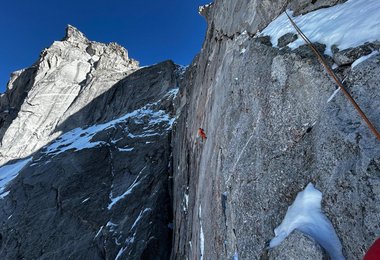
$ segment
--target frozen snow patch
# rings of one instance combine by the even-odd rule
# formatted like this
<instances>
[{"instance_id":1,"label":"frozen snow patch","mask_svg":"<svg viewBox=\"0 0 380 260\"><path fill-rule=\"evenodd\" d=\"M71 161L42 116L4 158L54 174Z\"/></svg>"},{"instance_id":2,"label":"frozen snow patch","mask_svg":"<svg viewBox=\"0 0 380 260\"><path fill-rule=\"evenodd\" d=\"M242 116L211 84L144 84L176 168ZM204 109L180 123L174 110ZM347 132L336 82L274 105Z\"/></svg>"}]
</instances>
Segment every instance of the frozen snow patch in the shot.
<instances>
[{"instance_id":1,"label":"frozen snow patch","mask_svg":"<svg viewBox=\"0 0 380 260\"><path fill-rule=\"evenodd\" d=\"M134 148L132 147L128 148L130 147L126 148L118 148L119 151L124 152L129 152L134 150Z\"/></svg>"},{"instance_id":2,"label":"frozen snow patch","mask_svg":"<svg viewBox=\"0 0 380 260\"><path fill-rule=\"evenodd\" d=\"M142 170L139 173L133 182L124 193L118 196L115 197L114 198L111 190L109 197L111 201L108 206L108 210L111 210L114 205L119 201L123 199L127 196L133 193L134 188L138 186L143 178L140 178L141 175L146 168L148 166L144 166Z\"/></svg>"},{"instance_id":3,"label":"frozen snow patch","mask_svg":"<svg viewBox=\"0 0 380 260\"><path fill-rule=\"evenodd\" d=\"M91 198L89 197L85 199L80 203L82 204L86 202Z\"/></svg>"},{"instance_id":4,"label":"frozen snow patch","mask_svg":"<svg viewBox=\"0 0 380 260\"><path fill-rule=\"evenodd\" d=\"M28 163L32 161L32 157L26 159L17 161L16 163L5 165L1 167L0 168L0 199L4 199L9 193L9 191L5 191L5 190L10 182L15 178L16 178L19 173Z\"/></svg>"},{"instance_id":5,"label":"frozen snow patch","mask_svg":"<svg viewBox=\"0 0 380 260\"><path fill-rule=\"evenodd\" d=\"M119 224L116 224L110 221L108 221L106 225L106 228L108 228L110 232L114 232L118 225Z\"/></svg>"},{"instance_id":6,"label":"frozen snow patch","mask_svg":"<svg viewBox=\"0 0 380 260\"><path fill-rule=\"evenodd\" d=\"M301 16L292 17L295 22L305 35L309 38L311 42L318 42L326 45L326 55L332 55L331 46L335 44L341 50L362 45L366 42L372 42L376 40L380 40L380 1L376 0L349 0L342 4L327 8L320 9ZM277 47L278 38L288 33L297 33L284 12L266 27L259 35L267 35L271 37L272 44ZM288 45L292 49L294 49L306 43L300 38ZM292 15L291 10L288 14Z\"/></svg>"},{"instance_id":7,"label":"frozen snow patch","mask_svg":"<svg viewBox=\"0 0 380 260\"><path fill-rule=\"evenodd\" d=\"M175 98L178 94L179 92L179 88L174 88L169 91L168 92L166 95L168 97Z\"/></svg>"},{"instance_id":8,"label":"frozen snow patch","mask_svg":"<svg viewBox=\"0 0 380 260\"><path fill-rule=\"evenodd\" d=\"M375 55L379 54L379 51L373 51L373 52L365 56L363 56L356 60L351 64L351 69L355 67L361 63Z\"/></svg>"},{"instance_id":9,"label":"frozen snow patch","mask_svg":"<svg viewBox=\"0 0 380 260\"><path fill-rule=\"evenodd\" d=\"M131 228L129 229L132 230L133 230L144 216L147 213L152 211L152 209L151 208L147 208L143 210L142 209L139 215L136 219Z\"/></svg>"},{"instance_id":10,"label":"frozen snow patch","mask_svg":"<svg viewBox=\"0 0 380 260\"><path fill-rule=\"evenodd\" d=\"M288 209L282 223L274 230L275 236L270 242L270 248L278 246L292 231L296 229L314 238L329 254L331 259L338 260L345 259L342 253L342 246L338 237L336 234L333 226L327 217L322 213L321 208L322 193L318 190L314 188L313 184L309 183L303 191L298 193L294 202Z\"/></svg>"},{"instance_id":11,"label":"frozen snow patch","mask_svg":"<svg viewBox=\"0 0 380 260\"><path fill-rule=\"evenodd\" d=\"M171 118L164 110L153 110L153 107L158 104L156 103L150 104L126 114L123 116L105 123L94 125L84 129L78 128L72 130L60 136L51 144L45 149L45 153L50 154L54 156L66 151L71 150L77 151L79 150L92 148L106 143L101 141L91 142L92 138L98 133L104 130L112 128L121 123L126 121L131 118L137 122L145 123L149 125L150 128L160 124L167 126L164 130L168 131L172 128L175 118ZM159 136L161 134L148 129L147 131L137 134L130 133L127 135L131 138L138 138L155 136ZM170 95L174 95L177 91L172 90Z\"/></svg>"},{"instance_id":12,"label":"frozen snow patch","mask_svg":"<svg viewBox=\"0 0 380 260\"><path fill-rule=\"evenodd\" d=\"M329 98L327 101L328 104L330 101L332 101L332 100L337 94L340 90L340 88L337 88Z\"/></svg>"},{"instance_id":13,"label":"frozen snow patch","mask_svg":"<svg viewBox=\"0 0 380 260\"><path fill-rule=\"evenodd\" d=\"M200 229L200 254L201 252L200 260L203 260L204 254L204 235L202 223L202 217L201 219L202 212L201 205L199 205L199 210L198 215L199 213Z\"/></svg>"}]
</instances>

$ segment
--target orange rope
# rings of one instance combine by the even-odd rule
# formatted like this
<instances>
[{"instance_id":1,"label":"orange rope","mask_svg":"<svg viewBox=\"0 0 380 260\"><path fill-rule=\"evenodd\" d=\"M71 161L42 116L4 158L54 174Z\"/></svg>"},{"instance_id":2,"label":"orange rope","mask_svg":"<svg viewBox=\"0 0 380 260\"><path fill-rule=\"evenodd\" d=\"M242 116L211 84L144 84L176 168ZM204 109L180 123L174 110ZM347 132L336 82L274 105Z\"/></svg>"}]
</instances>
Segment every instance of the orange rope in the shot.
<instances>
[{"instance_id":1,"label":"orange rope","mask_svg":"<svg viewBox=\"0 0 380 260\"><path fill-rule=\"evenodd\" d=\"M362 110L353 98L349 93L337 76L327 63L323 57L320 53L315 47L312 43L304 34L291 18L285 10L286 14L291 23L296 30L297 32L315 54L325 68L329 74L340 88L358 112L361 117L365 122L374 135L376 136L379 141L380 139L380 135L378 131L377 131L375 127Z\"/></svg>"}]
</instances>

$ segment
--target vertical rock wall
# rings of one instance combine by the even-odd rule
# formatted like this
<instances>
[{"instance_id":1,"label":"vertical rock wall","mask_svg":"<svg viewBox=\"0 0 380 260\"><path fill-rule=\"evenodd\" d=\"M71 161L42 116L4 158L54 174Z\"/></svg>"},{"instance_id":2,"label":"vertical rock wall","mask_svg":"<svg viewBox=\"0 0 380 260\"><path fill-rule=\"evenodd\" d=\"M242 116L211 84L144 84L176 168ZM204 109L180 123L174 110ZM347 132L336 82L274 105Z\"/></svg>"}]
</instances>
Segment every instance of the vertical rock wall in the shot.
<instances>
[{"instance_id":1,"label":"vertical rock wall","mask_svg":"<svg viewBox=\"0 0 380 260\"><path fill-rule=\"evenodd\" d=\"M343 251L347 259L360 259L376 237L380 236L379 216L380 152L379 141L374 137L345 97L339 94L331 102L327 101L335 89L335 85L313 55L304 47L294 50L273 48L269 39L255 36L256 31L262 29L288 6L297 6L300 12L309 11L318 7L336 4L338 1L324 1L323 5L308 3L301 7L298 1L219 1L202 10L209 24L203 48L187 72L184 90L180 93L183 107L174 132L174 205L175 227L172 259L233 259L259 259L268 255L267 242L274 236L273 229L280 224L288 206L292 203L297 193L311 181L323 194L322 209L332 222L343 245ZM379 56L375 56L352 69L348 65L336 68L339 76L346 77L346 84L376 126L380 128L379 84L380 80ZM197 133L199 127L203 128L207 135L207 141L201 141Z\"/></svg>"}]
</instances>

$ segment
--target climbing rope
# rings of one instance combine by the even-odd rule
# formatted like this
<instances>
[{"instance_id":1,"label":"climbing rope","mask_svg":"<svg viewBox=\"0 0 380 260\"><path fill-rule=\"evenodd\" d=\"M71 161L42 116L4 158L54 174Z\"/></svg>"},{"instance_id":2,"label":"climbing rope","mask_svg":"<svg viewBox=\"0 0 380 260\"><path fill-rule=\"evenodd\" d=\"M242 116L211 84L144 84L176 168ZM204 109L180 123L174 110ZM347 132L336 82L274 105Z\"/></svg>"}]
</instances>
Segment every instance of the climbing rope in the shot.
<instances>
[{"instance_id":1,"label":"climbing rope","mask_svg":"<svg viewBox=\"0 0 380 260\"><path fill-rule=\"evenodd\" d=\"M321 63L325 68L329 74L333 79L358 112L361 117L365 122L374 135L376 136L379 141L380 139L380 134L375 127L362 110L353 98L340 80L334 72L320 53L313 44L306 36L296 24L286 11L285 12L285 13L293 26L296 30L297 32L306 43L308 46L315 54Z\"/></svg>"}]
</instances>

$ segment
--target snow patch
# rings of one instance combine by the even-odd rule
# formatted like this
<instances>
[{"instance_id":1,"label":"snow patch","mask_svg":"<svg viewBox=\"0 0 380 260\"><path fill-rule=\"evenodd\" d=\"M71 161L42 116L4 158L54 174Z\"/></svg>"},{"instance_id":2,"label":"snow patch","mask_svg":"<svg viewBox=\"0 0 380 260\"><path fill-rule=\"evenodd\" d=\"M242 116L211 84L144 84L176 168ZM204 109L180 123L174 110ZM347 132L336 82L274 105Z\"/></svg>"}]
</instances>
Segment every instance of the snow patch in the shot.
<instances>
[{"instance_id":1,"label":"snow patch","mask_svg":"<svg viewBox=\"0 0 380 260\"><path fill-rule=\"evenodd\" d=\"M116 224L110 221L108 221L106 225L106 227L111 231L109 232L114 232L116 228L118 225L119 224Z\"/></svg>"},{"instance_id":2,"label":"snow patch","mask_svg":"<svg viewBox=\"0 0 380 260\"><path fill-rule=\"evenodd\" d=\"M115 260L117 260L121 257L125 250L126 249L122 247L119 251L116 257L115 256Z\"/></svg>"},{"instance_id":3,"label":"snow patch","mask_svg":"<svg viewBox=\"0 0 380 260\"><path fill-rule=\"evenodd\" d=\"M143 210L142 210L139 215L136 219L132 226L130 230L132 230L136 227L139 222L147 212L151 212L152 210L151 208L147 208Z\"/></svg>"},{"instance_id":4,"label":"snow patch","mask_svg":"<svg viewBox=\"0 0 380 260\"><path fill-rule=\"evenodd\" d=\"M45 153L55 156L63 152L70 150L76 151L95 147L106 143L101 141L91 142L92 138L98 133L104 130L112 128L116 125L126 121L129 119L133 119L137 122L145 122L146 119L149 126L155 126L159 124L167 124L166 132L170 130L176 118L172 118L163 110L154 111L153 108L157 103L149 104L132 112L128 113L121 117L105 123L91 126L85 129L79 128L74 129L62 135L45 149ZM140 138L160 135L160 133L154 132L151 129L140 134L128 133L129 138ZM172 90L172 94L176 93Z\"/></svg>"},{"instance_id":5,"label":"snow patch","mask_svg":"<svg viewBox=\"0 0 380 260\"><path fill-rule=\"evenodd\" d=\"M15 178L16 178L19 173L28 163L32 161L32 157L26 159L17 161L16 163L5 165L1 167L0 168L0 199L4 199L9 193L9 191L5 191L5 190L10 182Z\"/></svg>"},{"instance_id":6,"label":"snow patch","mask_svg":"<svg viewBox=\"0 0 380 260\"><path fill-rule=\"evenodd\" d=\"M189 195L185 193L184 197L185 201L185 206L184 211L186 211L188 207L189 197Z\"/></svg>"},{"instance_id":7,"label":"snow patch","mask_svg":"<svg viewBox=\"0 0 380 260\"><path fill-rule=\"evenodd\" d=\"M102 231L103 230L103 226L101 226L94 238L94 239L98 237Z\"/></svg>"},{"instance_id":8,"label":"snow patch","mask_svg":"<svg viewBox=\"0 0 380 260\"><path fill-rule=\"evenodd\" d=\"M204 10L212 5L213 4L211 1L211 3L200 6L199 6L198 10L199 14L202 14Z\"/></svg>"},{"instance_id":9,"label":"snow patch","mask_svg":"<svg viewBox=\"0 0 380 260\"><path fill-rule=\"evenodd\" d=\"M171 97L174 98L178 95L179 91L179 88L174 88L169 91L168 92L166 95L167 97Z\"/></svg>"},{"instance_id":10,"label":"snow patch","mask_svg":"<svg viewBox=\"0 0 380 260\"><path fill-rule=\"evenodd\" d=\"M340 88L337 88L329 98L327 101L328 104L337 94L340 90Z\"/></svg>"},{"instance_id":11,"label":"snow patch","mask_svg":"<svg viewBox=\"0 0 380 260\"><path fill-rule=\"evenodd\" d=\"M127 250L128 246L129 245L133 243L134 242L136 233L134 233L132 237L129 237L125 240L126 246L121 248L118 253L115 259L115 260L119 259L126 250Z\"/></svg>"},{"instance_id":12,"label":"snow patch","mask_svg":"<svg viewBox=\"0 0 380 260\"><path fill-rule=\"evenodd\" d=\"M200 260L203 260L204 252L204 235L202 223L202 217L201 219L202 212L201 205L199 205L199 210L198 215L199 213L200 229L200 254L201 252Z\"/></svg>"},{"instance_id":13,"label":"snow patch","mask_svg":"<svg viewBox=\"0 0 380 260\"><path fill-rule=\"evenodd\" d=\"M129 152L134 150L134 148L132 147L130 148L118 148L119 151L124 152Z\"/></svg>"},{"instance_id":14,"label":"snow patch","mask_svg":"<svg viewBox=\"0 0 380 260\"><path fill-rule=\"evenodd\" d=\"M379 54L379 51L373 51L373 52L365 56L363 56L356 60L351 64L351 69L357 66L358 65L371 57L376 55Z\"/></svg>"},{"instance_id":15,"label":"snow patch","mask_svg":"<svg viewBox=\"0 0 380 260\"><path fill-rule=\"evenodd\" d=\"M329 254L331 259L338 260L345 259L342 253L342 246L338 237L336 234L333 226L329 220L322 212L321 207L322 193L318 190L314 188L313 184L309 183L303 191L298 193L294 202L288 209L282 223L274 230L275 236L270 242L270 248L278 246L292 231L296 229L308 235L316 240Z\"/></svg>"},{"instance_id":16,"label":"snow patch","mask_svg":"<svg viewBox=\"0 0 380 260\"><path fill-rule=\"evenodd\" d=\"M82 204L86 202L91 198L89 197L85 199L80 203Z\"/></svg>"},{"instance_id":17,"label":"snow patch","mask_svg":"<svg viewBox=\"0 0 380 260\"><path fill-rule=\"evenodd\" d=\"M146 168L148 166L145 166L139 173L136 178L133 182L124 193L116 197L113 197L112 192L112 190L109 196L109 197L111 201L107 208L109 209L107 210L111 210L114 205L119 201L123 199L134 191L132 190L139 185L141 180L140 177L142 173Z\"/></svg>"},{"instance_id":18,"label":"snow patch","mask_svg":"<svg viewBox=\"0 0 380 260\"><path fill-rule=\"evenodd\" d=\"M376 40L380 40L380 1L376 0L349 0L342 4L327 8L320 9L301 16L293 17L292 18L305 35L309 38L311 42L318 42L326 45L326 49L325 54L332 56L331 46L335 44L341 50L362 45L367 42L372 42ZM266 35L271 37L272 44L277 47L277 43L279 38L287 33L292 33L296 34L295 30L288 19L285 13L283 13L266 27L258 36ZM304 44L303 40L300 38L288 45L292 50ZM292 16L292 11L287 12Z\"/></svg>"}]
</instances>

